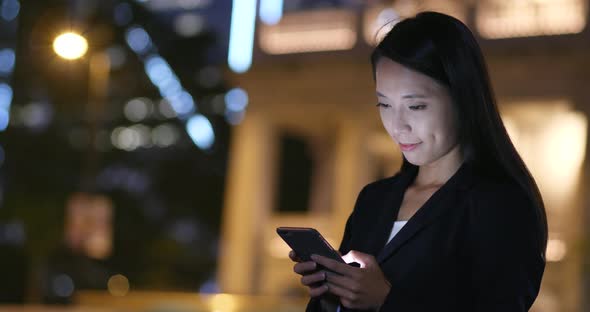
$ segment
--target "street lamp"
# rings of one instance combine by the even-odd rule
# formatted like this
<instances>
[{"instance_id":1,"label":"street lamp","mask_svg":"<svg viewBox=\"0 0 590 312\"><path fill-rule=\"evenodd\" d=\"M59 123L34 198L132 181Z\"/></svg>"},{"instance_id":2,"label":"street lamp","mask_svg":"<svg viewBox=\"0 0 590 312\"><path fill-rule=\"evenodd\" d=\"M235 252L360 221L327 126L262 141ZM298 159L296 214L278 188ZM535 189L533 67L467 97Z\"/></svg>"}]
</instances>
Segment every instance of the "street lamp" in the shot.
<instances>
[{"instance_id":1,"label":"street lamp","mask_svg":"<svg viewBox=\"0 0 590 312\"><path fill-rule=\"evenodd\" d=\"M70 60L74 60L84 56L88 49L88 44L86 39L82 36L76 33L72 32L66 32L56 37L53 43L53 48L56 54L65 59Z\"/></svg>"},{"instance_id":2,"label":"street lamp","mask_svg":"<svg viewBox=\"0 0 590 312\"><path fill-rule=\"evenodd\" d=\"M92 184L98 161L98 156L94 147L99 126L102 120L102 115L107 98L110 68L110 60L107 54L103 51L92 52L91 50L89 57L88 67L89 71L89 100L86 106L86 120L88 124L90 135L89 147L87 151L86 167L84 171L84 182ZM80 58L88 52L88 42L84 37L74 32L65 32L56 37L53 42L53 49L57 55L67 60L75 60Z\"/></svg>"}]
</instances>

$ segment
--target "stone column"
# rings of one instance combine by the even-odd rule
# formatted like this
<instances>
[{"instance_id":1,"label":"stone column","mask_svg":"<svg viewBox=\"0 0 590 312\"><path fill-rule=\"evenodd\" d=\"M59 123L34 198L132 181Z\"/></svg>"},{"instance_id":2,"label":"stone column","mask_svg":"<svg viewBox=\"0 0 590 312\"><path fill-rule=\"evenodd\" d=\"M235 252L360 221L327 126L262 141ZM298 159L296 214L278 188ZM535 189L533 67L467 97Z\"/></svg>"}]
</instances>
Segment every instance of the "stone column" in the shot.
<instances>
[{"instance_id":1,"label":"stone column","mask_svg":"<svg viewBox=\"0 0 590 312\"><path fill-rule=\"evenodd\" d=\"M230 154L227 175L224 206L223 210L219 260L218 265L218 283L222 292L244 294L256 294L258 282L257 264L261 255L261 232L267 222L271 208L271 176L274 171L274 144L272 128L265 117L254 111L248 111L246 116L242 123L235 128L231 139Z\"/></svg>"},{"instance_id":2,"label":"stone column","mask_svg":"<svg viewBox=\"0 0 590 312\"><path fill-rule=\"evenodd\" d=\"M363 186L369 182L370 172L368 161L369 157L367 142L367 137L369 133L366 120L352 116L343 119L339 126L336 145L335 143L334 176L334 193L331 232L339 243L343 235L345 226L347 219L352 211L358 195Z\"/></svg>"}]
</instances>

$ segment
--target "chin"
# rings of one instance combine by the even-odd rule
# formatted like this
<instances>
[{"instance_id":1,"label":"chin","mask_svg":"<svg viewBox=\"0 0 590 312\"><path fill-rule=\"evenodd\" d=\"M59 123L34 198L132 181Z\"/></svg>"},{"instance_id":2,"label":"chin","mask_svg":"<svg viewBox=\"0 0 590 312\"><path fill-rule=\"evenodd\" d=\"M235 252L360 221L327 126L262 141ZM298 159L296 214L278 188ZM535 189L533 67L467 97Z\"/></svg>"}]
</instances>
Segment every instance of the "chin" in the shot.
<instances>
[{"instance_id":1,"label":"chin","mask_svg":"<svg viewBox=\"0 0 590 312\"><path fill-rule=\"evenodd\" d=\"M407 161L411 164L416 166L420 166L429 163L417 157L415 157L404 155Z\"/></svg>"}]
</instances>

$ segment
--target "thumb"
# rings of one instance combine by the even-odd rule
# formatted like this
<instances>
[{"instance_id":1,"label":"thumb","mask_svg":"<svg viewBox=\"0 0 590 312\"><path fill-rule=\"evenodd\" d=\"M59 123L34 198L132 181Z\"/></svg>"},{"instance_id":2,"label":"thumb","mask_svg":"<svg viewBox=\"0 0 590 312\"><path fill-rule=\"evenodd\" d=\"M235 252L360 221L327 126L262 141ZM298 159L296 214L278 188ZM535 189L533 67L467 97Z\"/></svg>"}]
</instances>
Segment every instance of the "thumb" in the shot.
<instances>
[{"instance_id":1,"label":"thumb","mask_svg":"<svg viewBox=\"0 0 590 312\"><path fill-rule=\"evenodd\" d=\"M359 263L361 268L369 267L374 265L376 262L374 256L354 250L350 250L346 255L342 256L346 263L350 263L355 262Z\"/></svg>"}]
</instances>

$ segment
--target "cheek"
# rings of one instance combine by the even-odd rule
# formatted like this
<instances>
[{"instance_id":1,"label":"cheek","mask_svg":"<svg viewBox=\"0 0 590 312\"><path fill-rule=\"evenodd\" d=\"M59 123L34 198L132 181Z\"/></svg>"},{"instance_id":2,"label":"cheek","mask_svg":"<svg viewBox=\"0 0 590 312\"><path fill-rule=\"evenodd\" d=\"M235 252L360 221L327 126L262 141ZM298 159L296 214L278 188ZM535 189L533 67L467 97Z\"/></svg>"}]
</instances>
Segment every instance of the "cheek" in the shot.
<instances>
[{"instance_id":1,"label":"cheek","mask_svg":"<svg viewBox=\"0 0 590 312\"><path fill-rule=\"evenodd\" d=\"M436 117L429 114L416 114L407 120L412 129L412 133L414 136L422 141L428 141L432 140L433 134L437 131L439 120L436 119Z\"/></svg>"},{"instance_id":2,"label":"cheek","mask_svg":"<svg viewBox=\"0 0 590 312\"><path fill-rule=\"evenodd\" d=\"M455 116L452 110L449 109L444 116L444 117L441 121L441 129L443 129L446 137L451 141L455 141L457 134L457 124L456 126L457 121Z\"/></svg>"},{"instance_id":3,"label":"cheek","mask_svg":"<svg viewBox=\"0 0 590 312\"><path fill-rule=\"evenodd\" d=\"M443 145L451 145L455 143L456 139L456 133L455 122L452 116L446 115L442 115L437 119L432 121L430 130L432 138L437 141L438 144Z\"/></svg>"},{"instance_id":4,"label":"cheek","mask_svg":"<svg viewBox=\"0 0 590 312\"><path fill-rule=\"evenodd\" d=\"M423 141L429 142L435 144L447 144L449 138L454 137L453 121L448 119L447 117L437 112L432 112L432 114L424 114L418 118L420 119L411 121L413 132L417 137Z\"/></svg>"},{"instance_id":5,"label":"cheek","mask_svg":"<svg viewBox=\"0 0 590 312\"><path fill-rule=\"evenodd\" d=\"M385 126L386 122L386 117L384 111L381 109L379 109L379 113L382 124L384 124Z\"/></svg>"},{"instance_id":6,"label":"cheek","mask_svg":"<svg viewBox=\"0 0 590 312\"><path fill-rule=\"evenodd\" d=\"M380 117L382 124L389 134L391 134L392 131L391 126L391 121L393 117L391 113L387 110L381 109L379 111Z\"/></svg>"}]
</instances>

